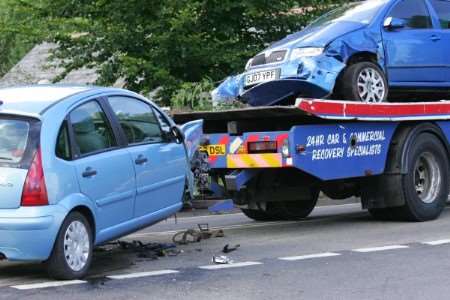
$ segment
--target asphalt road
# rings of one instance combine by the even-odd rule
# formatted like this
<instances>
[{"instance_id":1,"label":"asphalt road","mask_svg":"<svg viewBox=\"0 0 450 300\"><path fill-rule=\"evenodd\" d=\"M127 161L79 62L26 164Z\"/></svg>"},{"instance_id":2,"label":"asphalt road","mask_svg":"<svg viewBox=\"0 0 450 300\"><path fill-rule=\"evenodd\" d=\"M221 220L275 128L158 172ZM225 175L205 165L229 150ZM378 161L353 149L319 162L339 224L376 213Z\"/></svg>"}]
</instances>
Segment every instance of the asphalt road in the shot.
<instances>
[{"instance_id":1,"label":"asphalt road","mask_svg":"<svg viewBox=\"0 0 450 300\"><path fill-rule=\"evenodd\" d=\"M143 242L170 243L173 234L179 230L196 227L197 223L205 223L224 230L226 236L178 247L182 252L175 256L168 256L154 260L137 250L124 250L110 245L107 251L97 251L90 276L83 281L65 282L53 282L46 278L42 265L0 263L0 299L21 299L28 296L34 299L64 298L64 300L81 299L295 299L450 299L450 286L448 279L450 272L450 206L446 209L439 220L425 223L384 222L374 220L356 204L341 205L316 208L309 219L299 222L280 222L260 223L249 220L241 214L190 217L185 215L175 224L174 218L127 237L126 240L138 240ZM240 248L228 255L235 263L227 265L216 265L211 262L212 255L220 255L225 244L233 245L240 244Z\"/></svg>"}]
</instances>

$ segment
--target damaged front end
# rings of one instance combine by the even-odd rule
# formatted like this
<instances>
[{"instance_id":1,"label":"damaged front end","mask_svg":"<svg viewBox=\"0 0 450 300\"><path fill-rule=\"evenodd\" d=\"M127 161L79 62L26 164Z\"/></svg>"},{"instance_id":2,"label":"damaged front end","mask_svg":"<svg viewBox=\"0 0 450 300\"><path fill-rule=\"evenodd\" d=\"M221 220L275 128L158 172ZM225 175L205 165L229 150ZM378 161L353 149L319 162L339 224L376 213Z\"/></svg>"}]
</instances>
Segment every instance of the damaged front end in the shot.
<instances>
[{"instance_id":1,"label":"damaged front end","mask_svg":"<svg viewBox=\"0 0 450 300\"><path fill-rule=\"evenodd\" d=\"M212 92L213 99L214 103L222 103L237 100L248 104L252 106L265 106L289 104L294 101L296 97L319 98L324 98L328 96L332 93L336 81L339 74L344 68L345 64L334 57L324 53L317 57L305 57L287 61L288 62L267 68L263 68L253 69L239 75L227 78L221 85ZM257 76L265 72L277 72L276 79L253 85L246 84L246 80L247 76Z\"/></svg>"}]
</instances>

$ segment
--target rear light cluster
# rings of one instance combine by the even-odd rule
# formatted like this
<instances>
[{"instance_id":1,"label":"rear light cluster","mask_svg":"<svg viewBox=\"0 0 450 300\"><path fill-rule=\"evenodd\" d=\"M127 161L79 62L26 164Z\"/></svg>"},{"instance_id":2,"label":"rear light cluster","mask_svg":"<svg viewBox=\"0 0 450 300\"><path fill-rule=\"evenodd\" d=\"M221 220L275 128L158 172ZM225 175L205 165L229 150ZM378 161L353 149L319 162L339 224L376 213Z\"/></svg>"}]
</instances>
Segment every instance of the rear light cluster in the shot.
<instances>
[{"instance_id":1,"label":"rear light cluster","mask_svg":"<svg viewBox=\"0 0 450 300\"><path fill-rule=\"evenodd\" d=\"M261 141L257 142L249 142L247 146L248 148L248 153L277 153L278 149L276 141Z\"/></svg>"},{"instance_id":2,"label":"rear light cluster","mask_svg":"<svg viewBox=\"0 0 450 300\"><path fill-rule=\"evenodd\" d=\"M21 206L41 206L48 205L48 199L42 163L42 158L40 149L38 149L34 157L26 177L23 189L21 202Z\"/></svg>"}]
</instances>

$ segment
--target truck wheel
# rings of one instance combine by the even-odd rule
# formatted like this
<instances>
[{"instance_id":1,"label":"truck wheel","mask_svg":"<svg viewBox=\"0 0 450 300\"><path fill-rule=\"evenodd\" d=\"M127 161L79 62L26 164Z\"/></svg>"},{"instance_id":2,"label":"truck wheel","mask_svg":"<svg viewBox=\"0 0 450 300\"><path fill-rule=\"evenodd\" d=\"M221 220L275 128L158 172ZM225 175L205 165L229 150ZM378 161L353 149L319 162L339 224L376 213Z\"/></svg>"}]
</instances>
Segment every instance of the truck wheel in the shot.
<instances>
[{"instance_id":1,"label":"truck wheel","mask_svg":"<svg viewBox=\"0 0 450 300\"><path fill-rule=\"evenodd\" d=\"M409 172L402 177L402 193L405 201L405 205L394 209L395 213L402 219L412 221L426 221L436 219L441 213L445 207L449 191L449 163L446 150L439 139L436 136L429 133L421 133L415 140L408 151L407 156Z\"/></svg>"},{"instance_id":2,"label":"truck wheel","mask_svg":"<svg viewBox=\"0 0 450 300\"><path fill-rule=\"evenodd\" d=\"M268 221L273 220L273 217L269 215L269 214L262 210L248 209L241 209L245 216L256 221Z\"/></svg>"},{"instance_id":3,"label":"truck wheel","mask_svg":"<svg viewBox=\"0 0 450 300\"><path fill-rule=\"evenodd\" d=\"M68 280L80 278L86 275L92 261L93 249L93 238L92 229L86 218L80 212L72 212L67 216L62 225L59 232L51 255L47 262L47 270L50 277L62 280Z\"/></svg>"},{"instance_id":4,"label":"truck wheel","mask_svg":"<svg viewBox=\"0 0 450 300\"><path fill-rule=\"evenodd\" d=\"M268 213L277 219L282 220L299 220L308 217L313 210L316 205L319 195L319 191L311 191L311 197L309 200L287 201L271 202L268 208Z\"/></svg>"},{"instance_id":5,"label":"truck wheel","mask_svg":"<svg viewBox=\"0 0 450 300\"><path fill-rule=\"evenodd\" d=\"M343 72L338 81L336 93L340 96L344 98L344 100L352 100L364 102L386 102L388 94L388 83L385 75L379 66L371 62L360 62L349 66Z\"/></svg>"}]
</instances>

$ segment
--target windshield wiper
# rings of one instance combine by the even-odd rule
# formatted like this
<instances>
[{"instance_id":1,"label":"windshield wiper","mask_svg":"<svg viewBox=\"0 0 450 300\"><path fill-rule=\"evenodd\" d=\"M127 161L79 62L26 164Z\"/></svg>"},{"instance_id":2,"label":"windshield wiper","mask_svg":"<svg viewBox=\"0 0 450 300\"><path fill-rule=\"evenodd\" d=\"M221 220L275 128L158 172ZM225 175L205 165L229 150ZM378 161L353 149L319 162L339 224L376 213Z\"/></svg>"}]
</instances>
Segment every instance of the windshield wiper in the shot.
<instances>
[{"instance_id":1,"label":"windshield wiper","mask_svg":"<svg viewBox=\"0 0 450 300\"><path fill-rule=\"evenodd\" d=\"M11 161L14 159L7 157L0 157L0 160L4 160Z\"/></svg>"}]
</instances>

